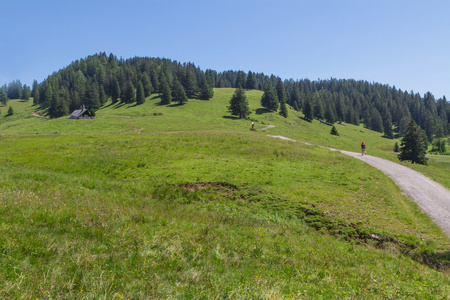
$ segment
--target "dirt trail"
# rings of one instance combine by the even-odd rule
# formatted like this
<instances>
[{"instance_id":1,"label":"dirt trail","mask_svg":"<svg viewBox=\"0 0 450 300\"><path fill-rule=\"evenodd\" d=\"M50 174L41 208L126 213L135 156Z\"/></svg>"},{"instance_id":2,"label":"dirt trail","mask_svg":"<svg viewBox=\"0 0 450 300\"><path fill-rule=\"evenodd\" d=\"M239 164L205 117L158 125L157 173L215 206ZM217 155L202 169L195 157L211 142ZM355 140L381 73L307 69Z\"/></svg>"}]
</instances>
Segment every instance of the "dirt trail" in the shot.
<instances>
[{"instance_id":1,"label":"dirt trail","mask_svg":"<svg viewBox=\"0 0 450 300\"><path fill-rule=\"evenodd\" d=\"M450 191L427 177L413 170L396 163L380 158L368 155L361 155L361 153L357 153L329 148L327 148L333 151L337 151L361 160L385 173L388 176L401 188L410 199L418 204L427 215L431 217L446 234L450 237ZM291 139L280 136L272 136L272 137L295 141Z\"/></svg>"}]
</instances>

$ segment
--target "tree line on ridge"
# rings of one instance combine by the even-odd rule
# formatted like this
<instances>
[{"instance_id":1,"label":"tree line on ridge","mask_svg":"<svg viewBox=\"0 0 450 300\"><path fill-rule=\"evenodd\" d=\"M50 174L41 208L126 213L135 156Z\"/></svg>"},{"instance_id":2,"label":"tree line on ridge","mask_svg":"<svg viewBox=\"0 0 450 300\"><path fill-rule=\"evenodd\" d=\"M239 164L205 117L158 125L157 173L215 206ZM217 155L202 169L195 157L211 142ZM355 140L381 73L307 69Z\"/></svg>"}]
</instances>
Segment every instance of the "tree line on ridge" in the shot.
<instances>
[{"instance_id":1,"label":"tree line on ridge","mask_svg":"<svg viewBox=\"0 0 450 300\"><path fill-rule=\"evenodd\" d=\"M161 104L186 103L188 98L211 99L213 95L213 88L225 87L262 90L264 94L260 104L269 111L278 111L287 118L287 105L298 111L302 111L307 120L317 119L332 123L345 122L357 125L361 122L368 128L382 133L389 138L402 134L406 130L410 120L414 120L423 130L428 141L447 136L450 132L450 104L444 97L437 99L429 92L422 96L418 93L403 91L393 86L359 80L334 78L312 81L308 79L294 80L283 80L277 76L261 73L237 71L232 70L220 72L209 69L204 71L192 63L181 63L173 60L161 58L137 57L124 60L111 54L99 53L73 62L66 67L52 74L40 83L34 81L31 88L21 84L19 80L0 87L0 103L6 104L9 99L28 99L32 97L35 104L48 108L49 116L53 118L64 116L85 104L90 109L98 109L110 99L115 103L119 102L141 104L145 102L145 98L156 93L161 96Z\"/></svg>"}]
</instances>

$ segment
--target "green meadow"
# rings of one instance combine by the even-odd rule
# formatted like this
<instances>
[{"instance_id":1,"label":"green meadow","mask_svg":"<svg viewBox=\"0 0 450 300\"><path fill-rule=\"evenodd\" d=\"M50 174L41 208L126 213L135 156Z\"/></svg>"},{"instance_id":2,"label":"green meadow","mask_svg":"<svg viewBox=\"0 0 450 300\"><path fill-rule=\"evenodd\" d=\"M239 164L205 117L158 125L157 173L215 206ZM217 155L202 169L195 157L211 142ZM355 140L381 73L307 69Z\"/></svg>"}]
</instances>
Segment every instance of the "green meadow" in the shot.
<instances>
[{"instance_id":1,"label":"green meadow","mask_svg":"<svg viewBox=\"0 0 450 300\"><path fill-rule=\"evenodd\" d=\"M317 146L325 146L358 152L362 140L368 145L367 153L396 161L392 151L395 141L382 138L381 134L348 124L336 124L340 137L330 135L331 127L317 121L305 122L302 115L289 108L288 119L260 108L261 91L247 91L252 113L249 120L236 119L229 114L226 107L234 89L215 89L215 97L208 101L192 99L185 105L160 106L157 96L150 96L142 106L106 103L93 120L50 119L34 115L46 113L28 102L13 100L0 109L0 299L328 299L445 299L450 297L450 264L449 239L416 205L408 200L397 186L384 174L356 159ZM410 166L448 187L450 164L446 157L430 157L429 167ZM313 145L276 139L267 135L281 135ZM15 110L14 115L5 116L10 104ZM249 131L253 120L257 131Z\"/></svg>"}]
</instances>

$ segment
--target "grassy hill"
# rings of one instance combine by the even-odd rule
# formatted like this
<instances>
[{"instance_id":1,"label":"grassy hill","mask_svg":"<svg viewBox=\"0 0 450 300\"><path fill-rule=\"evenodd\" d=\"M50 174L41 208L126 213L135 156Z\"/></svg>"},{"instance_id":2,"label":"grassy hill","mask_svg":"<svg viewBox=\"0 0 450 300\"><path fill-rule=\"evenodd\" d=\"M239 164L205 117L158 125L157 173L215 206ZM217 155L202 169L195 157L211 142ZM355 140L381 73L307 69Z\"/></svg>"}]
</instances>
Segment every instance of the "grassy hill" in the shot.
<instances>
[{"instance_id":1,"label":"grassy hill","mask_svg":"<svg viewBox=\"0 0 450 300\"><path fill-rule=\"evenodd\" d=\"M395 156L390 153L394 142L364 128L350 125L337 125L340 137L330 136L330 126L302 120L302 116L290 109L288 119L260 109L261 91L247 91L257 132L250 131L251 121L232 118L226 108L234 89L216 89L214 98L209 101L190 100L185 106L160 106L158 98L150 97L144 105L107 105L97 112L96 120L51 119L33 116L32 112L42 113L29 102L9 101L16 114L6 117L6 108L1 108L0 135L0 231L0 296L7 298L130 298L208 299L213 298L311 299L424 298L449 296L448 238L383 174L359 161L322 148L271 138L266 134L281 135L315 144L357 151L362 140L367 144L369 153L394 160ZM435 174L435 179L445 184L450 165L444 159L423 170ZM264 130L270 124L276 127Z\"/></svg>"}]
</instances>

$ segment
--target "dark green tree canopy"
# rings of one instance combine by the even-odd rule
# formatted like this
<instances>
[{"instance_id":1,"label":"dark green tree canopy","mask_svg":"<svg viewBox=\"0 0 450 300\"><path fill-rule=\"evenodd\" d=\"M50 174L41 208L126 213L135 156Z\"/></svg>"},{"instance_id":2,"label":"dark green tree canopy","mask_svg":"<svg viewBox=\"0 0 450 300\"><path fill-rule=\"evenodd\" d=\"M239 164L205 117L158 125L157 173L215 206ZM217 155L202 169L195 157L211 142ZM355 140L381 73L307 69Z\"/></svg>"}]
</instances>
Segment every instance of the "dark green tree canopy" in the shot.
<instances>
[{"instance_id":1,"label":"dark green tree canopy","mask_svg":"<svg viewBox=\"0 0 450 300\"><path fill-rule=\"evenodd\" d=\"M277 111L278 109L279 103L277 95L271 83L269 82L266 87L263 96L262 94L261 103L262 107L263 107L271 111Z\"/></svg>"},{"instance_id":2,"label":"dark green tree canopy","mask_svg":"<svg viewBox=\"0 0 450 300\"><path fill-rule=\"evenodd\" d=\"M239 86L235 91L229 103L228 110L233 115L237 116L242 119L243 119L247 118L250 114L251 113L248 105L248 101L244 90Z\"/></svg>"},{"instance_id":3,"label":"dark green tree canopy","mask_svg":"<svg viewBox=\"0 0 450 300\"><path fill-rule=\"evenodd\" d=\"M171 103L172 99L172 92L165 78L164 77L162 81L160 84L162 90L161 95L161 99L160 104L165 105L167 105Z\"/></svg>"},{"instance_id":4,"label":"dark green tree canopy","mask_svg":"<svg viewBox=\"0 0 450 300\"><path fill-rule=\"evenodd\" d=\"M124 96L128 80L137 88L138 80L142 82L146 98L152 93L163 93L161 82L163 76L171 89L174 79L178 78L189 97L196 97L203 92L199 88L202 78L206 76L208 84L211 88L225 87L234 89L239 84L248 89L256 88L262 90L270 84L273 87L277 86L280 93L277 97L279 103L285 102L295 109L303 109L306 99L312 99L310 105L315 110L317 118L324 118L328 107L335 115L336 119L358 125L361 120L368 129L383 131L386 137L390 137L390 127L395 135L402 135L411 118L426 132L428 142L436 138L437 130L443 130L444 135L450 134L450 104L445 97L437 99L429 92L422 96L417 93L404 91L385 84L345 79L333 79L312 81L308 79L283 81L277 76L268 76L263 73L232 71L217 72L210 69L203 71L192 63L183 63L162 58L136 57L128 59L119 59L112 54L99 53L75 61L66 67L50 75L41 83L34 82L32 88L33 103L48 107L52 104L53 92L57 92L61 99L70 109L76 109L81 104L89 87L95 84L98 95L98 103L102 105L109 99L116 101ZM28 87L17 80L5 86L8 99L27 97ZM391 127L385 113L391 113ZM273 111L278 110L278 105L267 108ZM321 99L322 104L317 104L316 97ZM382 116L381 127L377 113ZM4 97L0 90L0 98ZM284 89L286 98L282 94Z\"/></svg>"},{"instance_id":5,"label":"dark green tree canopy","mask_svg":"<svg viewBox=\"0 0 450 300\"><path fill-rule=\"evenodd\" d=\"M411 120L409 124L405 134L401 142L400 149L400 153L397 157L402 161L406 160L414 163L427 165L427 160L426 155L427 148L426 144L424 140L424 135L420 127L416 124L414 120Z\"/></svg>"},{"instance_id":6,"label":"dark green tree canopy","mask_svg":"<svg viewBox=\"0 0 450 300\"><path fill-rule=\"evenodd\" d=\"M202 79L200 86L200 91L199 98L203 100L208 100L212 98L214 94L213 88L209 85L208 81L206 78L206 76L205 75Z\"/></svg>"},{"instance_id":7,"label":"dark green tree canopy","mask_svg":"<svg viewBox=\"0 0 450 300\"><path fill-rule=\"evenodd\" d=\"M136 88L136 104L140 105L144 103L145 103L145 97L144 88L142 82L139 81Z\"/></svg>"},{"instance_id":8,"label":"dark green tree canopy","mask_svg":"<svg viewBox=\"0 0 450 300\"><path fill-rule=\"evenodd\" d=\"M186 103L188 100L187 96L186 96L184 88L178 80L174 80L174 85L172 91L173 91L172 96L173 96L172 101L174 101L181 105Z\"/></svg>"}]
</instances>

